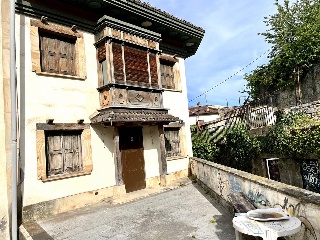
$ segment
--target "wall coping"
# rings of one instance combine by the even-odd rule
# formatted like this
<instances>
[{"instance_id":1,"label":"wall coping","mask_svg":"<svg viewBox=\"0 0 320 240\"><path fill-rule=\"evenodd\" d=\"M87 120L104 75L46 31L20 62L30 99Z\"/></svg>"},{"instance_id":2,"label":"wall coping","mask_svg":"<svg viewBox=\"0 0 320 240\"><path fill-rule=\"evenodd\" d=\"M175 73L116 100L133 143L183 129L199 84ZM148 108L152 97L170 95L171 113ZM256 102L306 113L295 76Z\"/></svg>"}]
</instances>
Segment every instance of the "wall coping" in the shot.
<instances>
[{"instance_id":1,"label":"wall coping","mask_svg":"<svg viewBox=\"0 0 320 240\"><path fill-rule=\"evenodd\" d=\"M249 173L229 167L225 166L212 162L198 158L190 157L190 159L201 163L207 165L211 166L222 171L230 173L246 180L254 182L260 185L273 190L277 192L280 192L293 197L298 198L302 202L312 203L320 206L320 194L304 189L282 183Z\"/></svg>"}]
</instances>

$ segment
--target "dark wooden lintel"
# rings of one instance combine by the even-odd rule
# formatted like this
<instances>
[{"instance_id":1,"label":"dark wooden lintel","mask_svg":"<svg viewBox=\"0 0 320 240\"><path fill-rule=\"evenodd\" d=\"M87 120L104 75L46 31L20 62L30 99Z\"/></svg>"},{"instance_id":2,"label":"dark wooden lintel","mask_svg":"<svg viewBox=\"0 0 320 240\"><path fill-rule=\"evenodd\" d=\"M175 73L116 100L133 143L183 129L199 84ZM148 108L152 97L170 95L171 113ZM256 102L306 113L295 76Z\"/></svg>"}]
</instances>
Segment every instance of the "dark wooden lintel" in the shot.
<instances>
[{"instance_id":1,"label":"dark wooden lintel","mask_svg":"<svg viewBox=\"0 0 320 240\"><path fill-rule=\"evenodd\" d=\"M76 123L54 123L50 124L44 123L37 123L36 125L36 129L39 130L44 130L48 131L53 130L51 131L58 130L81 130L90 128L90 124L88 123L84 123L80 124Z\"/></svg>"}]
</instances>

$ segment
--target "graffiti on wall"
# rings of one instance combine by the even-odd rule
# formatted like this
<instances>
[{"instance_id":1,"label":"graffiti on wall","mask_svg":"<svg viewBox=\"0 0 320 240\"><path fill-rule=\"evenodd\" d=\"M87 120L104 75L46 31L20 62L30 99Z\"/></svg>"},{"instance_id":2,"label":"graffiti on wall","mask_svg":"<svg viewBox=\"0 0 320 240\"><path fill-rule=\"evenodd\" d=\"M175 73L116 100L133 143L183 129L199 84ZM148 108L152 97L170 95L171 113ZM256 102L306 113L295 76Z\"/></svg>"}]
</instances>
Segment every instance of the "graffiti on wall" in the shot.
<instances>
[{"instance_id":1,"label":"graffiti on wall","mask_svg":"<svg viewBox=\"0 0 320 240\"><path fill-rule=\"evenodd\" d=\"M316 240L318 239L316 235L315 230L309 220L303 216L301 216L301 204L299 203L295 204L289 203L289 200L286 196L283 202L284 203L278 203L273 205L273 207L279 207L285 211L292 216L298 217L301 222L301 229L299 233L297 235L300 237L297 239L309 239Z\"/></svg>"},{"instance_id":2,"label":"graffiti on wall","mask_svg":"<svg viewBox=\"0 0 320 240\"><path fill-rule=\"evenodd\" d=\"M283 209L286 213L296 217L300 219L302 228L300 232L296 236L295 234L295 239L320 240L317 236L317 233L311 221L304 216L308 215L303 208L304 205L299 202L294 203L290 202L288 196L285 197L277 203L273 200L278 199L277 195L274 199L272 193L268 191L263 187L250 184L249 190L247 191L242 180L235 175L222 171L215 169L214 174L199 172L197 165L192 162L191 167L192 173L195 173L196 168L197 168L200 179L202 174L205 175L203 179L206 184L207 179L206 175L214 176L215 181L211 183L212 187L217 187L216 190L219 195L223 198L227 197L232 193L245 193L252 202L259 208L275 207Z\"/></svg>"},{"instance_id":3,"label":"graffiti on wall","mask_svg":"<svg viewBox=\"0 0 320 240\"><path fill-rule=\"evenodd\" d=\"M248 196L251 201L257 205L264 206L264 207L268 206L272 206L271 205L269 201L265 195L261 193L257 190L253 191L254 190L249 190Z\"/></svg>"},{"instance_id":4,"label":"graffiti on wall","mask_svg":"<svg viewBox=\"0 0 320 240\"><path fill-rule=\"evenodd\" d=\"M318 161L316 160L303 160L301 164L301 172L303 183L303 188L314 192L320 193L320 171L318 165Z\"/></svg>"}]
</instances>

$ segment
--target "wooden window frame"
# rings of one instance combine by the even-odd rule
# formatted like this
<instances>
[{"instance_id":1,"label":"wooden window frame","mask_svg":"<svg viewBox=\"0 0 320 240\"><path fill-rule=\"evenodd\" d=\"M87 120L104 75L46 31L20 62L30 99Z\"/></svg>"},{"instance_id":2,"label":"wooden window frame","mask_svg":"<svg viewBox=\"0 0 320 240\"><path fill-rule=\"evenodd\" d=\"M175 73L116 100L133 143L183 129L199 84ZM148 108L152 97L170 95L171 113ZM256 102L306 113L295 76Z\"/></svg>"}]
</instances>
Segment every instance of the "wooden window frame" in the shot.
<instances>
[{"instance_id":1,"label":"wooden window frame","mask_svg":"<svg viewBox=\"0 0 320 240\"><path fill-rule=\"evenodd\" d=\"M72 124L60 123L54 124L38 123L36 126L36 138L37 144L36 148L37 152L37 173L38 179L44 182L62 179L79 176L91 174L93 169L92 160L91 141L90 124ZM81 132L80 136L81 146L81 153L78 154L81 155L82 169L76 172L66 173L61 174L49 176L48 173L48 166L47 145L46 143L47 139L48 133L59 132L65 132L69 131Z\"/></svg>"},{"instance_id":2,"label":"wooden window frame","mask_svg":"<svg viewBox=\"0 0 320 240\"><path fill-rule=\"evenodd\" d=\"M179 145L180 149L179 154L178 154L174 156L167 156L167 151L166 154L166 158L168 161L173 160L184 158L188 155L186 153L185 138L186 140L185 133L185 128L184 124L176 123L172 123L168 125L164 125L164 136L166 140L166 131L169 131L173 129L178 129L179 131ZM166 144L165 147L166 149Z\"/></svg>"},{"instance_id":3,"label":"wooden window frame","mask_svg":"<svg viewBox=\"0 0 320 240\"><path fill-rule=\"evenodd\" d=\"M167 55L160 55L159 60L159 65L160 79L161 85L164 90L173 91L177 91L181 92L181 80L180 76L179 63L178 59L175 58ZM163 74L161 70L162 70L164 64L166 66L172 67L173 81L174 86L172 88L164 86L163 85L162 74Z\"/></svg>"},{"instance_id":4,"label":"wooden window frame","mask_svg":"<svg viewBox=\"0 0 320 240\"><path fill-rule=\"evenodd\" d=\"M146 48L120 40L108 39L107 41L103 41L96 44L96 49L98 72L98 86L101 87L111 83L122 85L128 85L136 87L160 89L160 75L159 54L155 52L150 51ZM105 68L106 72L101 70L101 63L106 60L106 66ZM103 74L107 77L107 81L103 81ZM137 57L138 61L134 59L135 54ZM133 61L136 64L132 64Z\"/></svg>"},{"instance_id":5,"label":"wooden window frame","mask_svg":"<svg viewBox=\"0 0 320 240\"><path fill-rule=\"evenodd\" d=\"M39 20L30 20L30 31L31 49L32 67L32 71L39 75L46 75L67 78L85 80L86 78L86 73L85 50L84 43L83 34L76 31L71 30L71 26L70 28L52 24L44 23ZM74 61L75 67L75 75L69 75L58 73L48 72L42 71L41 64L40 39L41 32L47 32L53 35L57 35L57 37L61 36L75 39L75 57Z\"/></svg>"}]
</instances>

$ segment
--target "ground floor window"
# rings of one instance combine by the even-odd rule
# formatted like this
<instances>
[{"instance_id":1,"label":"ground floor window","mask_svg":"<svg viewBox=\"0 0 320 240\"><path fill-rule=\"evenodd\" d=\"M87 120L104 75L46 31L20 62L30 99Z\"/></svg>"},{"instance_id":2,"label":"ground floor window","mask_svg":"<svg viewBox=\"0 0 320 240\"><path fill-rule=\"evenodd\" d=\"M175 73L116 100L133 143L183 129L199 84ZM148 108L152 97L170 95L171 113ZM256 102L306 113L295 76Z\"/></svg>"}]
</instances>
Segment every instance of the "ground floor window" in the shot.
<instances>
[{"instance_id":1,"label":"ground floor window","mask_svg":"<svg viewBox=\"0 0 320 240\"><path fill-rule=\"evenodd\" d=\"M72 173L79 172L83 170L83 166L81 150L81 131L48 131L45 133L46 141L46 145L47 167L47 177L53 176Z\"/></svg>"},{"instance_id":2,"label":"ground floor window","mask_svg":"<svg viewBox=\"0 0 320 240\"><path fill-rule=\"evenodd\" d=\"M181 152L180 135L180 128L178 127L171 127L169 128L164 128L165 143L166 153L166 157L176 157L181 156Z\"/></svg>"},{"instance_id":3,"label":"ground floor window","mask_svg":"<svg viewBox=\"0 0 320 240\"><path fill-rule=\"evenodd\" d=\"M72 177L82 175L90 174L93 168L92 163L91 142L90 125L85 123L78 124L76 123L53 123L49 124L45 123L37 123L36 139L37 143L37 157L38 179L44 181L48 181Z\"/></svg>"}]
</instances>

